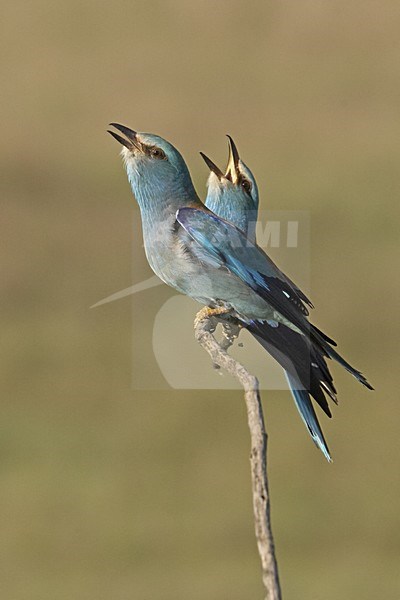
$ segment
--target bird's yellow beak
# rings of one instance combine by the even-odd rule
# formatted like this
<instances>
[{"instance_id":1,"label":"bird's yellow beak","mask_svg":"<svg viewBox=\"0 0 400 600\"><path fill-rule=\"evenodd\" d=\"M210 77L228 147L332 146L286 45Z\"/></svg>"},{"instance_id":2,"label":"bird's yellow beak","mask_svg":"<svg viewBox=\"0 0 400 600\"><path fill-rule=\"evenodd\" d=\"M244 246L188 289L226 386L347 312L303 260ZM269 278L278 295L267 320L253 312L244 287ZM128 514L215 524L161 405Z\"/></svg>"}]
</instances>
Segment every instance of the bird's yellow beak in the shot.
<instances>
[{"instance_id":1,"label":"bird's yellow beak","mask_svg":"<svg viewBox=\"0 0 400 600\"><path fill-rule=\"evenodd\" d=\"M235 184L237 183L239 176L239 160L240 160L238 151L236 146L231 136L227 135L229 143L229 155L228 162L225 175L226 178L231 180Z\"/></svg>"}]
</instances>

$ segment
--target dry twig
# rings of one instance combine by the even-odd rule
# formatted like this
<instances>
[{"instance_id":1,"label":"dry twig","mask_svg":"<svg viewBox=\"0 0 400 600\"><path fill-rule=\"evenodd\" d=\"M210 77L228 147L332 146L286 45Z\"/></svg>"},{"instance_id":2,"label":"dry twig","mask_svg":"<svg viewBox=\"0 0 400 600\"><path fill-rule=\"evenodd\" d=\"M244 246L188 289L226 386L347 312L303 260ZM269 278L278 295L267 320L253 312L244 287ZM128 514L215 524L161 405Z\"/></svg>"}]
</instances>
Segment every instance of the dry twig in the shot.
<instances>
[{"instance_id":1,"label":"dry twig","mask_svg":"<svg viewBox=\"0 0 400 600\"><path fill-rule=\"evenodd\" d=\"M209 354L214 364L225 370L240 382L244 389L251 440L251 452L250 456L252 483L253 506L254 514L256 539L262 566L262 578L266 593L265 600L281 600L281 593L270 518L270 502L267 472L267 438L257 378L249 373L244 366L227 354L227 349L235 338L239 336L240 327L230 322L228 342L224 340L220 345L216 340L213 334L218 324L218 315L224 311L218 310L203 309L197 314L195 322L195 337L200 344ZM227 326L225 321L225 332Z\"/></svg>"}]
</instances>

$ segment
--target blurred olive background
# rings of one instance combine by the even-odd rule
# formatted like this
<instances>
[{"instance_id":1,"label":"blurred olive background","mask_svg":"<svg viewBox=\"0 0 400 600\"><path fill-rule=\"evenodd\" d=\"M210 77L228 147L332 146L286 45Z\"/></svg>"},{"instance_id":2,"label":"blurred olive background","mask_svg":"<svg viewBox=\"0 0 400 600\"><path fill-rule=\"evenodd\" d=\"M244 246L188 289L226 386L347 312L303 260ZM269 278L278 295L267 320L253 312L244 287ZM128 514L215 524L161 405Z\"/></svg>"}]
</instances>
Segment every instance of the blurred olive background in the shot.
<instances>
[{"instance_id":1,"label":"blurred olive background","mask_svg":"<svg viewBox=\"0 0 400 600\"><path fill-rule=\"evenodd\" d=\"M343 354L366 373L377 390L370 394L343 371L333 366L340 402L331 421L321 418L335 461L330 467L311 443L285 391L263 393L269 437L269 461L274 529L284 595L286 599L399 598L398 364L395 360L399 341L395 303L399 290L397 244L399 222L400 98L400 3L389 0L263 2L256 1L48 2L3 2L1 19L2 123L0 147L2 166L2 304L1 367L3 387L0 446L1 598L19 600L231 599L263 597L253 530L249 465L249 438L241 392L134 391L131 379L135 323L151 335L154 313L171 292L160 287L137 296L134 316L131 297L90 311L93 302L150 276L139 232L132 233L134 206L115 142L104 133L110 120L160 134L177 145L189 163L199 193L203 194L207 171L197 152L201 149L222 165L226 158L226 132L234 136L243 157L258 177L263 209L311 211L311 289L316 322L339 341ZM152 361L143 361L143 368L155 369Z\"/></svg>"}]
</instances>

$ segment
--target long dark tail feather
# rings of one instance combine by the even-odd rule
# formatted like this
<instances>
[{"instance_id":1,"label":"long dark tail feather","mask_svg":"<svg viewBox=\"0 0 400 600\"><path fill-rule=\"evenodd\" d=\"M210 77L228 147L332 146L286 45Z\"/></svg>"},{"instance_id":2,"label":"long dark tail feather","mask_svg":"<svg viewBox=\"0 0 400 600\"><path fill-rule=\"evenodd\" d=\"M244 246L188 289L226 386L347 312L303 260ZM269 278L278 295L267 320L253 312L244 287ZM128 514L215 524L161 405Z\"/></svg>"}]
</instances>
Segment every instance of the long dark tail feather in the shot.
<instances>
[{"instance_id":1,"label":"long dark tail feather","mask_svg":"<svg viewBox=\"0 0 400 600\"><path fill-rule=\"evenodd\" d=\"M285 372L286 377L295 403L299 413L309 432L309 433L315 444L320 450L321 450L328 462L333 462L326 442L318 421L309 393L305 390L301 388L302 386L299 380L294 376L287 372Z\"/></svg>"},{"instance_id":2,"label":"long dark tail feather","mask_svg":"<svg viewBox=\"0 0 400 600\"><path fill-rule=\"evenodd\" d=\"M278 363L283 367L297 408L312 438L317 446L323 453L327 460L331 461L329 450L318 422L311 398L315 400L326 414L331 418L331 413L325 393L337 404L335 387L325 358L331 358L340 364L369 389L373 389L364 376L343 359L328 342L329 338L316 328L310 325L309 336L300 334L281 324L274 327L267 322L252 321L245 324L246 328Z\"/></svg>"},{"instance_id":3,"label":"long dark tail feather","mask_svg":"<svg viewBox=\"0 0 400 600\"><path fill-rule=\"evenodd\" d=\"M351 374L361 383L370 390L374 389L362 373L353 367L331 346L332 342L328 342L329 338L318 329L311 325L310 333L311 337L317 341L318 345L323 351L326 357L328 357L335 361L342 366Z\"/></svg>"},{"instance_id":4,"label":"long dark tail feather","mask_svg":"<svg viewBox=\"0 0 400 600\"><path fill-rule=\"evenodd\" d=\"M362 373L354 368L344 359L332 348L329 345L327 348L327 356L337 362L341 365L350 373L361 383L370 390L374 389L371 384L370 384Z\"/></svg>"},{"instance_id":5,"label":"long dark tail feather","mask_svg":"<svg viewBox=\"0 0 400 600\"><path fill-rule=\"evenodd\" d=\"M269 354L282 366L284 370L301 380L302 387L307 390L329 417L332 415L324 391L336 402L336 392L330 372L321 350L314 347L306 336L297 333L280 323L277 327L272 327L267 323L253 322L246 324L246 327Z\"/></svg>"},{"instance_id":6,"label":"long dark tail feather","mask_svg":"<svg viewBox=\"0 0 400 600\"><path fill-rule=\"evenodd\" d=\"M318 334L327 342L331 345L335 346L336 348L337 344L333 339L328 336L318 328L314 325L310 323L310 328L316 332Z\"/></svg>"}]
</instances>

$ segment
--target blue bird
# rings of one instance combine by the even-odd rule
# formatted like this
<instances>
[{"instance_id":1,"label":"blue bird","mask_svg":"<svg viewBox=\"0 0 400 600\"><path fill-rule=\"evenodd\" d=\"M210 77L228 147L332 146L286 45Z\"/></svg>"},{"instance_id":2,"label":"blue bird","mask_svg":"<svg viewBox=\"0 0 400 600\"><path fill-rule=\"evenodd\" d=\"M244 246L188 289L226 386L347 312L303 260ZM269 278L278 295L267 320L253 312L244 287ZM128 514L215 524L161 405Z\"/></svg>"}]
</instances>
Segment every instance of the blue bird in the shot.
<instances>
[{"instance_id":1,"label":"blue bird","mask_svg":"<svg viewBox=\"0 0 400 600\"><path fill-rule=\"evenodd\" d=\"M225 314L234 318L255 334L268 323L272 329L281 324L304 339L322 355L331 356L335 352L331 345L332 341L308 321L310 301L273 262L261 248L247 238L241 230L213 213L201 202L196 193L186 163L177 149L164 139L153 134L139 133L118 123L111 123L113 127L122 133L124 137L112 131L108 132L123 146L122 153L130 185L140 208L146 257L152 270L168 285L209 307L211 314ZM337 360L346 366L366 387L371 387L363 376L337 355Z\"/></svg>"},{"instance_id":2,"label":"blue bird","mask_svg":"<svg viewBox=\"0 0 400 600\"><path fill-rule=\"evenodd\" d=\"M211 172L207 183L208 191L205 204L212 212L233 224L245 233L254 244L256 240L256 233L255 229L258 216L259 198L257 183L251 171L240 158L236 146L229 135L229 157L225 175L202 151L200 154L208 166Z\"/></svg>"},{"instance_id":3,"label":"blue bird","mask_svg":"<svg viewBox=\"0 0 400 600\"><path fill-rule=\"evenodd\" d=\"M327 460L331 461L329 450L320 426L311 400L310 392L330 418L331 414L321 387L336 401L336 393L331 376L323 356L311 346L305 337L280 324L274 328L267 322L254 327L247 327L268 352L285 368L285 374L296 406L315 444L320 448ZM229 157L225 175L204 153L200 153L211 171L208 181L208 191L205 205L217 215L227 220L243 231L252 242L256 241L255 227L258 215L259 197L256 181L251 171L241 160L234 141L229 135Z\"/></svg>"}]
</instances>

